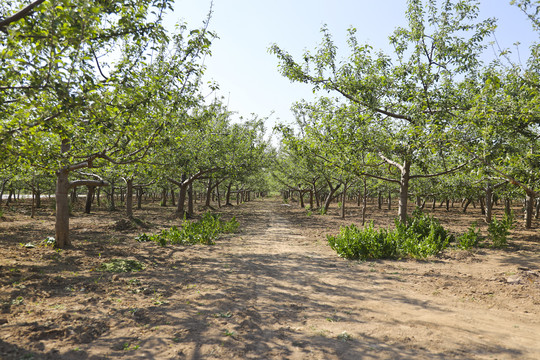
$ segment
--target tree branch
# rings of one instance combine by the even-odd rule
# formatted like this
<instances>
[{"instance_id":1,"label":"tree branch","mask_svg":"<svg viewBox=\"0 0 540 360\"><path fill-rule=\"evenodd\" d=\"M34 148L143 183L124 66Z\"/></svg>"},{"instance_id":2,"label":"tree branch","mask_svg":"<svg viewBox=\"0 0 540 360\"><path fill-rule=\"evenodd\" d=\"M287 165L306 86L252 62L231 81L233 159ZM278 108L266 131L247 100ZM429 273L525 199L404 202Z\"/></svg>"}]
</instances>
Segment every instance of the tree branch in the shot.
<instances>
[{"instance_id":1,"label":"tree branch","mask_svg":"<svg viewBox=\"0 0 540 360\"><path fill-rule=\"evenodd\" d=\"M75 187L82 186L96 187L97 186L109 186L108 182L101 180L76 180L69 183L69 187L70 189Z\"/></svg>"},{"instance_id":2,"label":"tree branch","mask_svg":"<svg viewBox=\"0 0 540 360\"><path fill-rule=\"evenodd\" d=\"M409 177L410 179L417 178L428 178L435 177L443 175L454 172L462 168L470 163L470 161L468 161L452 169L444 171L439 173L433 174L424 174L412 175Z\"/></svg>"},{"instance_id":3,"label":"tree branch","mask_svg":"<svg viewBox=\"0 0 540 360\"><path fill-rule=\"evenodd\" d=\"M13 15L2 20L0 20L0 31L7 32L7 31L6 27L12 23L18 21L23 18L29 15L30 15L34 8L44 2L46 0L37 0L32 3L28 5Z\"/></svg>"},{"instance_id":4,"label":"tree branch","mask_svg":"<svg viewBox=\"0 0 540 360\"><path fill-rule=\"evenodd\" d=\"M404 168L402 165L392 160L387 158L380 152L379 151L378 156L382 159L389 164L394 166L398 168L399 170L403 172Z\"/></svg>"}]
</instances>

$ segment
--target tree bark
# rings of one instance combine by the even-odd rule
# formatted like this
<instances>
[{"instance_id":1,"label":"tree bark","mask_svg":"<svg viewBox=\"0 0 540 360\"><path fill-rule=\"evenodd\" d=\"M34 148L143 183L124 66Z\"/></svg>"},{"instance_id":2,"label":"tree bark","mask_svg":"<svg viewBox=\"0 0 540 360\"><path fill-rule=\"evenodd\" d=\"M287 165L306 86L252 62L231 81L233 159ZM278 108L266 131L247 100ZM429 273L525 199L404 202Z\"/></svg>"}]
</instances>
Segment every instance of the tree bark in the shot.
<instances>
[{"instance_id":1,"label":"tree bark","mask_svg":"<svg viewBox=\"0 0 540 360\"><path fill-rule=\"evenodd\" d=\"M75 186L72 190L71 195L71 203L72 205L76 203L78 200L77 188Z\"/></svg>"},{"instance_id":2,"label":"tree bark","mask_svg":"<svg viewBox=\"0 0 540 360\"><path fill-rule=\"evenodd\" d=\"M35 207L37 208L41 208L41 190L39 186L39 183L37 183L36 186L35 194L36 196L36 200Z\"/></svg>"},{"instance_id":3,"label":"tree bark","mask_svg":"<svg viewBox=\"0 0 540 360\"><path fill-rule=\"evenodd\" d=\"M166 187L164 187L163 189L162 187L161 198L160 206L165 207L167 206L167 203L168 191Z\"/></svg>"},{"instance_id":4,"label":"tree bark","mask_svg":"<svg viewBox=\"0 0 540 360\"><path fill-rule=\"evenodd\" d=\"M485 222L489 224L492 220L492 202L493 196L492 198L493 193L493 189L490 184L488 184L485 191L485 218Z\"/></svg>"},{"instance_id":5,"label":"tree bark","mask_svg":"<svg viewBox=\"0 0 540 360\"><path fill-rule=\"evenodd\" d=\"M35 203L36 195L35 191L32 191L32 195L31 212L31 218L33 219L35 216Z\"/></svg>"},{"instance_id":6,"label":"tree bark","mask_svg":"<svg viewBox=\"0 0 540 360\"><path fill-rule=\"evenodd\" d=\"M114 181L111 181L110 199L109 204L109 209L110 211L114 211L116 210L115 201L115 190Z\"/></svg>"},{"instance_id":7,"label":"tree bark","mask_svg":"<svg viewBox=\"0 0 540 360\"><path fill-rule=\"evenodd\" d=\"M532 222L534 207L534 203L535 197L533 193L529 192L526 193L525 206L525 215L524 213L525 227L529 230L532 226Z\"/></svg>"},{"instance_id":8,"label":"tree bark","mask_svg":"<svg viewBox=\"0 0 540 360\"><path fill-rule=\"evenodd\" d=\"M178 218L183 218L185 214L185 202L187 191L187 185L180 185L179 188L179 194L177 204L177 208L175 216Z\"/></svg>"},{"instance_id":9,"label":"tree bark","mask_svg":"<svg viewBox=\"0 0 540 360\"><path fill-rule=\"evenodd\" d=\"M189 218L192 218L194 213L194 199L193 188L193 184L194 183L190 182L187 189L188 201L188 209L187 214Z\"/></svg>"},{"instance_id":10,"label":"tree bark","mask_svg":"<svg viewBox=\"0 0 540 360\"><path fill-rule=\"evenodd\" d=\"M95 187L93 186L89 186L88 189L86 201L85 206L85 213L90 214L93 198L95 191Z\"/></svg>"},{"instance_id":11,"label":"tree bark","mask_svg":"<svg viewBox=\"0 0 540 360\"><path fill-rule=\"evenodd\" d=\"M126 207L126 215L128 219L132 219L133 217L133 178L132 180L131 178L126 180L126 193L125 197Z\"/></svg>"},{"instance_id":12,"label":"tree bark","mask_svg":"<svg viewBox=\"0 0 540 360\"><path fill-rule=\"evenodd\" d=\"M367 189L367 181L364 177L363 182L364 190L363 194L362 209L362 226L366 225L365 224L366 215L367 209L367 194L368 196ZM379 204L380 206L380 201Z\"/></svg>"},{"instance_id":13,"label":"tree bark","mask_svg":"<svg viewBox=\"0 0 540 360\"><path fill-rule=\"evenodd\" d=\"M345 219L345 214L347 197L348 183L349 182L345 182L344 184L344 188L343 192L341 208L341 218L344 219Z\"/></svg>"},{"instance_id":14,"label":"tree bark","mask_svg":"<svg viewBox=\"0 0 540 360\"><path fill-rule=\"evenodd\" d=\"M328 182L329 188L330 188L330 192L327 197L323 208L323 212L326 213L327 213L328 210L331 202L336 192L341 186L341 184L339 184L334 188L330 182Z\"/></svg>"},{"instance_id":15,"label":"tree bark","mask_svg":"<svg viewBox=\"0 0 540 360\"><path fill-rule=\"evenodd\" d=\"M55 191L56 205L55 241L56 240L55 247L62 249L72 246L69 236L69 197L70 183L68 177L70 171L63 169L57 172L56 193Z\"/></svg>"},{"instance_id":16,"label":"tree bark","mask_svg":"<svg viewBox=\"0 0 540 360\"><path fill-rule=\"evenodd\" d=\"M226 198L225 205L226 206L232 206L232 203L230 201L231 189L232 185L232 181L231 180L227 186Z\"/></svg>"},{"instance_id":17,"label":"tree bark","mask_svg":"<svg viewBox=\"0 0 540 360\"><path fill-rule=\"evenodd\" d=\"M504 199L505 207L505 214L508 216L512 215L511 214L511 202L510 198L506 198Z\"/></svg>"},{"instance_id":18,"label":"tree bark","mask_svg":"<svg viewBox=\"0 0 540 360\"><path fill-rule=\"evenodd\" d=\"M212 183L212 178L209 178L208 181L206 195L205 207L210 208L211 206L211 197L213 188Z\"/></svg>"},{"instance_id":19,"label":"tree bark","mask_svg":"<svg viewBox=\"0 0 540 360\"><path fill-rule=\"evenodd\" d=\"M5 179L2 181L2 185L0 189L0 206L2 205L3 201L3 196L5 189L5 187L9 179Z\"/></svg>"},{"instance_id":20,"label":"tree bark","mask_svg":"<svg viewBox=\"0 0 540 360\"><path fill-rule=\"evenodd\" d=\"M176 206L175 191L174 186L171 186L171 204L172 206Z\"/></svg>"},{"instance_id":21,"label":"tree bark","mask_svg":"<svg viewBox=\"0 0 540 360\"><path fill-rule=\"evenodd\" d=\"M486 215L485 201L484 197L480 197L479 200L479 204L481 209L481 213L482 215ZM474 203L473 204L474 206Z\"/></svg>"},{"instance_id":22,"label":"tree bark","mask_svg":"<svg viewBox=\"0 0 540 360\"><path fill-rule=\"evenodd\" d=\"M316 203L317 209L320 208L320 195L318 191L317 190L315 182L313 185L313 191Z\"/></svg>"},{"instance_id":23,"label":"tree bark","mask_svg":"<svg viewBox=\"0 0 540 360\"><path fill-rule=\"evenodd\" d=\"M408 198L408 194L410 175L410 169L411 163L406 159L401 171L400 188L400 196L399 201L398 216L401 223L406 224L407 222L407 212Z\"/></svg>"},{"instance_id":24,"label":"tree bark","mask_svg":"<svg viewBox=\"0 0 540 360\"><path fill-rule=\"evenodd\" d=\"M219 185L217 186L216 187L216 195L218 204L218 208L221 208L221 197L219 189Z\"/></svg>"},{"instance_id":25,"label":"tree bark","mask_svg":"<svg viewBox=\"0 0 540 360\"><path fill-rule=\"evenodd\" d=\"M142 200L144 192L143 187L140 187L140 186L136 188L136 195L137 205L137 209L140 210L142 209Z\"/></svg>"},{"instance_id":26,"label":"tree bark","mask_svg":"<svg viewBox=\"0 0 540 360\"><path fill-rule=\"evenodd\" d=\"M473 199L469 198L465 201L462 211L464 213L466 213L468 206L471 204L472 200Z\"/></svg>"}]
</instances>

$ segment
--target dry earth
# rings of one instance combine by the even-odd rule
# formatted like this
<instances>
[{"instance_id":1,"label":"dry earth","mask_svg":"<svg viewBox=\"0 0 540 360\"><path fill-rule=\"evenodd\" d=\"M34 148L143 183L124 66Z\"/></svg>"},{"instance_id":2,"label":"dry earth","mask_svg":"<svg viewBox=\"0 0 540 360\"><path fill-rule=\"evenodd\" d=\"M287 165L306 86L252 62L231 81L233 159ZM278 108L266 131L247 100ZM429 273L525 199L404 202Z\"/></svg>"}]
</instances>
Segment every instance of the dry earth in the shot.
<instances>
[{"instance_id":1,"label":"dry earth","mask_svg":"<svg viewBox=\"0 0 540 360\"><path fill-rule=\"evenodd\" d=\"M41 210L33 221L23 205L5 212L0 223L0 359L403 359L540 359L540 242L537 230L514 229L510 247L503 250L484 248L472 252L447 250L441 256L424 261L411 260L358 262L341 259L326 245L325 234L337 232L340 225L349 224L358 217L356 208L350 207L351 218L342 221L334 214L309 216L305 211L273 199L259 200L219 210L227 220L234 214L241 223L241 233L223 236L214 246L165 246L133 241L140 232L156 232L177 222L169 216L173 211L149 203L135 215L151 228L139 229L121 225L122 214L99 210L89 216L76 213L71 222L75 248L65 251L55 251L49 247L26 248L19 244L37 243L51 234L54 225L51 210ZM474 208L465 216L457 209L435 209L435 214L453 231L463 231L478 214ZM115 274L98 271L99 264L114 258L139 260L147 267L143 271ZM368 213L378 226L389 225L395 211L370 209Z\"/></svg>"}]
</instances>

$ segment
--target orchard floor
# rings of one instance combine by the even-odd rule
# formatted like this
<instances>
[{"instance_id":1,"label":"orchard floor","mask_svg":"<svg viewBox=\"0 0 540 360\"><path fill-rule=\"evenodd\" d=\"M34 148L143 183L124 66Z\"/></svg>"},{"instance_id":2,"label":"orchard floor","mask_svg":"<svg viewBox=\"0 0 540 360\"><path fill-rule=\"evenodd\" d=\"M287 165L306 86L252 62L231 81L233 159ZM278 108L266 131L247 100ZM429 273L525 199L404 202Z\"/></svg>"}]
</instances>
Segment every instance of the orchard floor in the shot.
<instances>
[{"instance_id":1,"label":"orchard floor","mask_svg":"<svg viewBox=\"0 0 540 360\"><path fill-rule=\"evenodd\" d=\"M152 233L179 223L171 217L174 210L147 203L134 215L150 226L145 230L122 225L123 213L99 210L87 216L76 211L70 222L74 248L60 252L41 245L30 249L19 244L36 243L53 234L54 224L51 208L40 210L34 219L29 219L28 209L17 205L11 210L5 210L0 222L0 359L540 359L540 238L538 230L524 230L520 224L514 229L507 249L497 250L487 247L471 251L447 250L439 256L423 261L413 260L357 262L340 258L327 246L325 236L358 219L358 209L350 203L348 219L340 220L334 210L328 216L308 215L306 211L274 199L257 200L237 206L221 208L223 219L236 215L242 230L237 234L223 236L214 246L165 246L135 242L134 237L143 232ZM471 207L465 216L457 209L435 209L434 214L452 231L463 232L472 221L480 219L479 210ZM117 258L138 260L147 267L142 271L114 274L97 270L101 263ZM367 215L378 226L389 226L396 210L378 210L371 203Z\"/></svg>"}]
</instances>

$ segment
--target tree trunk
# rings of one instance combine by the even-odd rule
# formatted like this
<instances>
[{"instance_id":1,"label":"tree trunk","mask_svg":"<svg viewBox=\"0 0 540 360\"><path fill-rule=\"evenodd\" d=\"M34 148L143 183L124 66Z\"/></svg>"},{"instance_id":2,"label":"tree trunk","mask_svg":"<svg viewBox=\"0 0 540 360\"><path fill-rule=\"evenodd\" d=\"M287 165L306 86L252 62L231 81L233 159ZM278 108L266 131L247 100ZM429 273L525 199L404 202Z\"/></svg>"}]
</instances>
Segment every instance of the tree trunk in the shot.
<instances>
[{"instance_id":1,"label":"tree trunk","mask_svg":"<svg viewBox=\"0 0 540 360\"><path fill-rule=\"evenodd\" d=\"M205 207L210 208L211 204L211 197L213 188L212 184L212 180L213 179L209 178L207 186L206 196Z\"/></svg>"},{"instance_id":2,"label":"tree trunk","mask_svg":"<svg viewBox=\"0 0 540 360\"><path fill-rule=\"evenodd\" d=\"M336 191L340 188L341 184L340 183L337 187L333 188L331 184L329 182L330 192L325 201L324 207L323 208L323 212L326 213L327 213L328 209Z\"/></svg>"},{"instance_id":3,"label":"tree trunk","mask_svg":"<svg viewBox=\"0 0 540 360\"><path fill-rule=\"evenodd\" d=\"M193 217L194 211L194 200L193 187L193 183L190 183L188 186L187 192L188 198L188 217L191 218Z\"/></svg>"},{"instance_id":4,"label":"tree trunk","mask_svg":"<svg viewBox=\"0 0 540 360\"><path fill-rule=\"evenodd\" d=\"M5 187L7 183L9 180L10 179L5 179L2 181L2 185L0 189L0 207L2 204L3 200L3 196L5 189Z\"/></svg>"},{"instance_id":5,"label":"tree trunk","mask_svg":"<svg viewBox=\"0 0 540 360\"><path fill-rule=\"evenodd\" d=\"M392 196L390 189L388 192L387 202L388 200L387 209L390 210L391 210Z\"/></svg>"},{"instance_id":6,"label":"tree trunk","mask_svg":"<svg viewBox=\"0 0 540 360\"><path fill-rule=\"evenodd\" d=\"M221 198L219 190L219 184L216 188L216 193L218 205L218 208L221 208Z\"/></svg>"},{"instance_id":7,"label":"tree trunk","mask_svg":"<svg viewBox=\"0 0 540 360\"><path fill-rule=\"evenodd\" d=\"M511 214L511 202L510 198L506 198L504 199L505 207L505 214L508 216L512 215Z\"/></svg>"},{"instance_id":8,"label":"tree trunk","mask_svg":"<svg viewBox=\"0 0 540 360\"><path fill-rule=\"evenodd\" d=\"M99 207L100 205L100 201L101 187L97 187L95 194L96 202L97 206Z\"/></svg>"},{"instance_id":9,"label":"tree trunk","mask_svg":"<svg viewBox=\"0 0 540 360\"><path fill-rule=\"evenodd\" d=\"M177 209L175 215L178 218L183 218L184 216L185 210L184 204L185 206L185 202L187 191L187 187L186 185L183 185L179 186L179 194L177 204Z\"/></svg>"},{"instance_id":10,"label":"tree trunk","mask_svg":"<svg viewBox=\"0 0 540 360\"><path fill-rule=\"evenodd\" d=\"M93 186L88 186L87 199L86 197L85 211L83 211L87 214L90 214L91 210L91 206L92 204L93 198L95 191L95 187Z\"/></svg>"},{"instance_id":11,"label":"tree trunk","mask_svg":"<svg viewBox=\"0 0 540 360\"><path fill-rule=\"evenodd\" d=\"M481 213L482 215L486 215L485 201L484 197L480 197L479 200L479 204L481 209ZM474 206L474 203L473 204Z\"/></svg>"},{"instance_id":12,"label":"tree trunk","mask_svg":"<svg viewBox=\"0 0 540 360\"><path fill-rule=\"evenodd\" d=\"M56 242L55 247L62 249L72 246L69 236L69 217L70 213L69 206L69 195L70 185L68 177L70 171L63 169L57 172L57 179L55 196L56 202L56 212L55 235Z\"/></svg>"},{"instance_id":13,"label":"tree trunk","mask_svg":"<svg viewBox=\"0 0 540 360\"><path fill-rule=\"evenodd\" d=\"M344 184L344 188L343 192L341 208L341 218L344 219L345 219L345 215L347 196L347 192L348 184L346 181Z\"/></svg>"},{"instance_id":14,"label":"tree trunk","mask_svg":"<svg viewBox=\"0 0 540 360\"><path fill-rule=\"evenodd\" d=\"M31 212L31 218L33 219L35 216L35 203L36 195L34 190L32 190L32 195Z\"/></svg>"},{"instance_id":15,"label":"tree trunk","mask_svg":"<svg viewBox=\"0 0 540 360\"><path fill-rule=\"evenodd\" d=\"M165 207L167 206L168 191L166 187L164 187L163 189L162 187L161 198L160 206Z\"/></svg>"},{"instance_id":16,"label":"tree trunk","mask_svg":"<svg viewBox=\"0 0 540 360\"><path fill-rule=\"evenodd\" d=\"M300 204L300 208L305 208L304 199L303 200L304 196L304 192L301 190L299 190L299 196Z\"/></svg>"},{"instance_id":17,"label":"tree trunk","mask_svg":"<svg viewBox=\"0 0 540 360\"><path fill-rule=\"evenodd\" d=\"M526 193L525 206L525 215L524 213L525 227L529 230L532 226L532 222L534 206L534 202L535 198L534 199L534 194L528 192Z\"/></svg>"},{"instance_id":18,"label":"tree trunk","mask_svg":"<svg viewBox=\"0 0 540 360\"><path fill-rule=\"evenodd\" d=\"M462 211L464 213L466 213L468 206L471 204L472 200L473 199L469 198L465 201Z\"/></svg>"},{"instance_id":19,"label":"tree trunk","mask_svg":"<svg viewBox=\"0 0 540 360\"><path fill-rule=\"evenodd\" d=\"M136 193L137 209L140 210L142 209L142 200L144 192L143 188L139 186L138 188L137 186Z\"/></svg>"},{"instance_id":20,"label":"tree trunk","mask_svg":"<svg viewBox=\"0 0 540 360\"><path fill-rule=\"evenodd\" d=\"M485 210L486 208L485 215L485 222L489 224L492 220L492 200L493 190L490 184L487 185L485 192Z\"/></svg>"},{"instance_id":21,"label":"tree trunk","mask_svg":"<svg viewBox=\"0 0 540 360\"><path fill-rule=\"evenodd\" d=\"M125 197L126 207L126 215L128 219L132 219L133 217L133 179L128 179L126 182L126 193Z\"/></svg>"},{"instance_id":22,"label":"tree trunk","mask_svg":"<svg viewBox=\"0 0 540 360\"><path fill-rule=\"evenodd\" d=\"M115 201L115 190L114 181L111 181L110 187L111 186L110 194L109 209L110 211L114 211L116 210Z\"/></svg>"},{"instance_id":23,"label":"tree trunk","mask_svg":"<svg viewBox=\"0 0 540 360\"><path fill-rule=\"evenodd\" d=\"M398 216L402 224L407 224L407 212L408 198L408 194L410 175L410 161L406 160L403 167L401 172L400 187L400 196L399 201Z\"/></svg>"},{"instance_id":24,"label":"tree trunk","mask_svg":"<svg viewBox=\"0 0 540 360\"><path fill-rule=\"evenodd\" d=\"M314 206L314 195L313 190L309 190L310 197L309 200L310 206L310 210L313 210Z\"/></svg>"},{"instance_id":25,"label":"tree trunk","mask_svg":"<svg viewBox=\"0 0 540 360\"><path fill-rule=\"evenodd\" d=\"M536 208L535 215L535 219L538 219L539 218L540 206L540 199L537 199L536 202Z\"/></svg>"},{"instance_id":26,"label":"tree trunk","mask_svg":"<svg viewBox=\"0 0 540 360\"><path fill-rule=\"evenodd\" d=\"M39 185L40 184L36 185L36 190L35 192L36 196L36 200L35 207L37 208L41 208L41 188L40 190Z\"/></svg>"},{"instance_id":27,"label":"tree trunk","mask_svg":"<svg viewBox=\"0 0 540 360\"><path fill-rule=\"evenodd\" d=\"M317 190L316 187L315 182L313 185L313 191L312 189L315 198L317 209L320 208L320 195Z\"/></svg>"},{"instance_id":28,"label":"tree trunk","mask_svg":"<svg viewBox=\"0 0 540 360\"><path fill-rule=\"evenodd\" d=\"M231 189L232 185L232 181L227 185L226 200L225 206L232 206L232 203L230 201Z\"/></svg>"},{"instance_id":29,"label":"tree trunk","mask_svg":"<svg viewBox=\"0 0 540 360\"><path fill-rule=\"evenodd\" d=\"M171 186L171 204L172 206L176 206L176 204L174 186Z\"/></svg>"},{"instance_id":30,"label":"tree trunk","mask_svg":"<svg viewBox=\"0 0 540 360\"><path fill-rule=\"evenodd\" d=\"M366 225L365 224L366 215L367 209L367 194L368 196L367 189L367 181L364 177L363 182L364 188L362 206L362 226ZM380 191L379 193L379 198L380 200L381 199L380 195ZM379 207L381 203L380 201L379 199L379 201Z\"/></svg>"}]
</instances>

